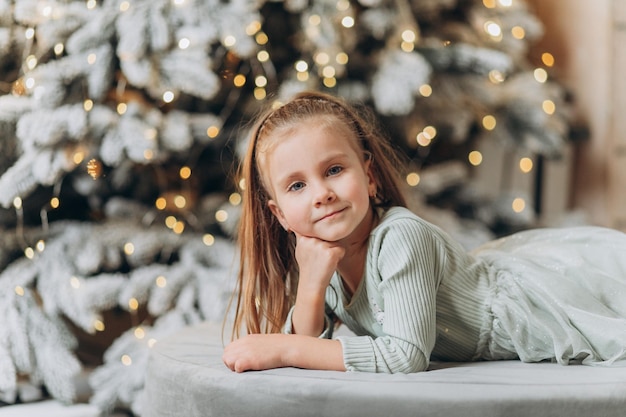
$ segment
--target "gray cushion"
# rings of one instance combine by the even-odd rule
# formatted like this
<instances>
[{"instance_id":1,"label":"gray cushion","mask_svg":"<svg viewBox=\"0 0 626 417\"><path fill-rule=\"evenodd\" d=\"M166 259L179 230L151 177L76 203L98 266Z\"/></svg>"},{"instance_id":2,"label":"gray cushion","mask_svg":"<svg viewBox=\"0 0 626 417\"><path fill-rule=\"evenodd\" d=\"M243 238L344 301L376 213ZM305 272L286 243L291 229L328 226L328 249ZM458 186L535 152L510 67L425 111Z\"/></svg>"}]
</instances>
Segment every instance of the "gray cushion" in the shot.
<instances>
[{"instance_id":1,"label":"gray cushion","mask_svg":"<svg viewBox=\"0 0 626 417\"><path fill-rule=\"evenodd\" d=\"M164 416L252 416L256 417L301 416L444 416L483 417L494 416L571 417L582 416L626 417L626 367L603 368L578 365L563 366L551 363L528 364L517 361L462 363L434 363L427 372L395 375L317 371L288 368L238 374L227 369L221 359L223 347L220 324L204 323L182 330L174 336L158 342L151 353L146 379L145 416L151 417Z\"/></svg>"}]
</instances>

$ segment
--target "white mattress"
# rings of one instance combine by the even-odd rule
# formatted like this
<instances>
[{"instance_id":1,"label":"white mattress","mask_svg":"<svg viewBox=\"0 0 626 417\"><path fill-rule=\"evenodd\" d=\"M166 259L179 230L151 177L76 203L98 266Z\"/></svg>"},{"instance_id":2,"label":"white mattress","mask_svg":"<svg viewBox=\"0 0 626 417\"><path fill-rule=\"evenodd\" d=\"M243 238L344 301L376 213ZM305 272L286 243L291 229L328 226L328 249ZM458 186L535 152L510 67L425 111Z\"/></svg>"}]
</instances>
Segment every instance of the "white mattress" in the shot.
<instances>
[{"instance_id":1,"label":"white mattress","mask_svg":"<svg viewBox=\"0 0 626 417\"><path fill-rule=\"evenodd\" d=\"M526 364L516 361L461 363L433 363L427 372L395 375L317 371L288 368L238 374L227 369L221 359L222 345L220 324L204 323L184 329L173 337L158 342L151 354L146 377L144 416L239 416L271 417L286 416L404 416L487 417L491 416L572 417L626 417L626 368L591 367L579 365L563 366L551 363Z\"/></svg>"}]
</instances>

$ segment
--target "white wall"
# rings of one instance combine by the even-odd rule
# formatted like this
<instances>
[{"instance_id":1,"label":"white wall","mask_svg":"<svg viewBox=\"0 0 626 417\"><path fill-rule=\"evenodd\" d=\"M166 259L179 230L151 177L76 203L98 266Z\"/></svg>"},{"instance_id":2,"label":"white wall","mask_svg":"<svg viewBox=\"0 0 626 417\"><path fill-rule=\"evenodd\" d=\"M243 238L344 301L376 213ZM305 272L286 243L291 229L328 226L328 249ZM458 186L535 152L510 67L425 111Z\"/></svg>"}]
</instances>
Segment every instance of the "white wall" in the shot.
<instances>
[{"instance_id":1,"label":"white wall","mask_svg":"<svg viewBox=\"0 0 626 417\"><path fill-rule=\"evenodd\" d=\"M600 224L626 229L626 126L621 113L626 112L626 80L626 48L626 0L527 0L546 26L546 33L540 47L554 54L559 78L572 90L576 98L576 114L591 128L591 140L578 147L576 160L574 164L573 207L584 209L592 223Z\"/></svg>"}]
</instances>

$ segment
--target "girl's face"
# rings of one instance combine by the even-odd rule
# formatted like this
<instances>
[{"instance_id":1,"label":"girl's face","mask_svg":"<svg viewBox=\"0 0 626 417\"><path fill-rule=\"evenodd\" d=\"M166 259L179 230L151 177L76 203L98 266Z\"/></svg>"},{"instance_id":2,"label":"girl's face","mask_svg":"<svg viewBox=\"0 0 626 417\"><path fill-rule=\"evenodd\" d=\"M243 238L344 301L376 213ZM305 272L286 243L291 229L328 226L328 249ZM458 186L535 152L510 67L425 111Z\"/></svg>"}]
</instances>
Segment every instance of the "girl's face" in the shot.
<instances>
[{"instance_id":1,"label":"girl's face","mask_svg":"<svg viewBox=\"0 0 626 417\"><path fill-rule=\"evenodd\" d=\"M306 236L334 242L350 238L356 231L359 236L369 234L372 218L370 195L375 195L376 185L370 170L370 161L365 159L350 131L342 124L338 122L332 124L320 118L314 118L276 139L262 160L261 166L272 198L267 205L285 229Z\"/></svg>"}]
</instances>

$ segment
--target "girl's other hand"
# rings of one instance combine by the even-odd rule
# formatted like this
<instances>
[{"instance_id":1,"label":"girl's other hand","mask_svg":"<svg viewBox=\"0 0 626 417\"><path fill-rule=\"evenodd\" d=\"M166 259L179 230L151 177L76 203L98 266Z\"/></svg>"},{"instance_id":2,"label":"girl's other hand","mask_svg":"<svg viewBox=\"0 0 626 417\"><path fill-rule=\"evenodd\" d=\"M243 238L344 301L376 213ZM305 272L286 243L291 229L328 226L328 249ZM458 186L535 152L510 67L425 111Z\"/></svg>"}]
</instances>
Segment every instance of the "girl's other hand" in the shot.
<instances>
[{"instance_id":1,"label":"girl's other hand","mask_svg":"<svg viewBox=\"0 0 626 417\"><path fill-rule=\"evenodd\" d=\"M304 236L294 232L296 239L296 248L295 255L299 268L300 283L299 284L299 291L304 288L300 287L306 284L306 290L313 291L324 291L329 284L332 276L336 269L339 262L343 257L345 253L345 249L341 246L333 242L326 241L313 237Z\"/></svg>"}]
</instances>

